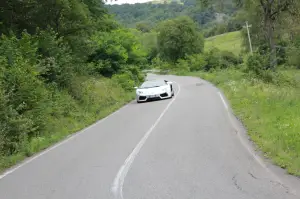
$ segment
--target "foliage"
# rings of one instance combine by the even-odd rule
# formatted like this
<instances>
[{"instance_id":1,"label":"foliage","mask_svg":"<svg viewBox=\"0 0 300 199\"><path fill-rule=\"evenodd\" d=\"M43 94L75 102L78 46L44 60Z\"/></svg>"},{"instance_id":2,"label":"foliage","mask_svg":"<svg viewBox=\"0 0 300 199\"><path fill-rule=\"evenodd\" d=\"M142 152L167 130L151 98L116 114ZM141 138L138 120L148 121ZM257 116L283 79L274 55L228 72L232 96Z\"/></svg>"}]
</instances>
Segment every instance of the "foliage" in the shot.
<instances>
[{"instance_id":1,"label":"foliage","mask_svg":"<svg viewBox=\"0 0 300 199\"><path fill-rule=\"evenodd\" d=\"M146 64L146 53L142 47L140 42L138 38L129 30L125 29L117 29L110 32L100 32L91 37L95 44L95 52L90 56L89 61L93 62L95 63L95 67L94 71L100 74L105 76L110 77L114 74L118 73L125 64Z\"/></svg>"},{"instance_id":2,"label":"foliage","mask_svg":"<svg viewBox=\"0 0 300 199\"><path fill-rule=\"evenodd\" d=\"M206 71L206 72L218 69L224 69L237 66L242 63L242 59L241 61L237 56L230 52L224 51L220 51L217 49L212 49L212 50L206 53L202 54L195 54L187 56L184 58L180 59L175 63L177 64L172 64L159 60L158 62L156 59L155 65L159 65L157 67L163 71L167 71L168 70L180 75L188 72L201 71Z\"/></svg>"},{"instance_id":3,"label":"foliage","mask_svg":"<svg viewBox=\"0 0 300 199\"><path fill-rule=\"evenodd\" d=\"M153 51L142 46L141 35L137 35L136 31L122 28L107 12L101 0L61 0L55 1L45 0L39 1L35 0L11 1L0 1L1 35L0 45L0 171L37 152L47 147L74 132L105 116L133 98L132 87L145 79L140 70L147 64L147 59ZM149 41L149 46L153 44Z\"/></svg>"},{"instance_id":4,"label":"foliage","mask_svg":"<svg viewBox=\"0 0 300 199\"><path fill-rule=\"evenodd\" d=\"M147 56L147 60L149 63L157 56L158 56L159 51L157 41L157 33L153 31L142 34L142 35L139 37L141 41L142 46L146 52Z\"/></svg>"},{"instance_id":5,"label":"foliage","mask_svg":"<svg viewBox=\"0 0 300 199\"><path fill-rule=\"evenodd\" d=\"M136 29L142 32L150 32L152 28L150 24L140 22L136 24Z\"/></svg>"},{"instance_id":6,"label":"foliage","mask_svg":"<svg viewBox=\"0 0 300 199\"><path fill-rule=\"evenodd\" d=\"M201 54L196 54L188 56L187 56L185 63L186 63L188 68L189 68L189 71L198 71L202 70L206 67L208 63L206 59L205 55ZM184 62L183 60L179 60L179 65Z\"/></svg>"},{"instance_id":7,"label":"foliage","mask_svg":"<svg viewBox=\"0 0 300 199\"><path fill-rule=\"evenodd\" d=\"M107 12L103 5L102 1L88 0L81 1L77 0L60 0L56 1L44 0L26 0L22 1L16 0L8 0L0 2L0 16L2 24L0 28L0 32L7 35L12 31L19 36L25 29L30 34L35 34L37 30L37 27L42 30L46 30L50 27L69 44L73 51L78 57L83 58L88 55L90 51L87 44L89 36L93 33L101 30L106 31L115 27L115 25L107 14Z\"/></svg>"},{"instance_id":8,"label":"foliage","mask_svg":"<svg viewBox=\"0 0 300 199\"><path fill-rule=\"evenodd\" d=\"M162 21L178 17L179 16L186 15L194 19L200 24L207 23L215 19L214 13L215 14L214 10L201 11L201 8L196 6L196 2L191 1L187 1L182 4L177 3L165 4L147 3L139 4L135 4L129 5L131 4L115 5L107 5L108 10L112 13L116 15L116 19L126 26L131 27L135 27L139 24L147 24L153 26L158 23Z\"/></svg>"},{"instance_id":9,"label":"foliage","mask_svg":"<svg viewBox=\"0 0 300 199\"><path fill-rule=\"evenodd\" d=\"M158 44L161 57L166 60L174 62L181 58L191 54L199 53L203 51L204 44L204 40L202 35L197 31L197 26L190 18L186 17L179 17L172 20L168 20L161 23L157 29L158 33Z\"/></svg>"},{"instance_id":10,"label":"foliage","mask_svg":"<svg viewBox=\"0 0 300 199\"><path fill-rule=\"evenodd\" d=\"M258 49L262 46L268 51L269 57L270 67L274 70L277 64L284 64L286 61L284 55L285 51L283 49L284 45L281 44L293 43L293 38L295 34L299 34L299 25L295 22L299 20L299 13L300 5L299 1L295 0L275 0L271 1L265 0L235 0L240 9L235 19L241 22L249 21L252 26L251 29L251 37L253 42L254 49ZM246 31L243 31L244 41L245 46L248 47L248 36ZM198 0L204 5L210 5L218 2L213 2L205 0Z\"/></svg>"},{"instance_id":11,"label":"foliage","mask_svg":"<svg viewBox=\"0 0 300 199\"><path fill-rule=\"evenodd\" d=\"M300 35L296 35L294 39L292 43L292 44L287 47L286 54L287 64L293 66L294 66L299 69L300 69L300 50L299 52L300 46Z\"/></svg>"},{"instance_id":12,"label":"foliage","mask_svg":"<svg viewBox=\"0 0 300 199\"><path fill-rule=\"evenodd\" d=\"M127 27L136 28L144 32L147 32L161 22L167 20L179 17L180 16L188 16L194 20L198 25L207 29L209 33L205 35L206 37L222 33L221 30L212 30L216 27L223 26L225 31L233 31L238 30L241 28L234 25L237 21L230 20L231 16L236 10L233 5L231 0L227 0L223 7L221 12L217 6L204 9L197 5L197 0L183 0L178 2L173 1L170 3L159 3L155 2L147 3L127 4L117 5L108 5L106 6L109 11L115 15L117 20L122 24Z\"/></svg>"}]
</instances>

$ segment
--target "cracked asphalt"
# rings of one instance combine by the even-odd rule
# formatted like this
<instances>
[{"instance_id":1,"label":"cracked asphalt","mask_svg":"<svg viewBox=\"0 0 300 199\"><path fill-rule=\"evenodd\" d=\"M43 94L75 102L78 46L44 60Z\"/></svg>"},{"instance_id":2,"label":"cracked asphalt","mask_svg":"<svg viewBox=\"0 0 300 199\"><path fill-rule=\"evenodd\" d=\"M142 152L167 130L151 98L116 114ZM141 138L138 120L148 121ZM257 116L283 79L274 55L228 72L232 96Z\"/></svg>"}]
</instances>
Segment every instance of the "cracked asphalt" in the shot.
<instances>
[{"instance_id":1,"label":"cracked asphalt","mask_svg":"<svg viewBox=\"0 0 300 199\"><path fill-rule=\"evenodd\" d=\"M162 78L176 82L174 88L177 93L176 98L139 104L132 102L113 115L87 129L82 133L40 156L0 179L0 199L111 199L116 198L111 191L112 184L124 162L147 132L151 129L150 133L129 168L122 187L123 199L295 199L299 198L300 184L298 179L284 174L275 170L266 161L264 166L255 159L252 152L246 149L245 144L249 144L241 126L234 127L232 121L218 93L217 89L210 84L197 78L187 77L149 75L150 79ZM165 113L160 116L167 106ZM243 138L245 143L240 142ZM172 104L168 106L172 100Z\"/></svg>"}]
</instances>

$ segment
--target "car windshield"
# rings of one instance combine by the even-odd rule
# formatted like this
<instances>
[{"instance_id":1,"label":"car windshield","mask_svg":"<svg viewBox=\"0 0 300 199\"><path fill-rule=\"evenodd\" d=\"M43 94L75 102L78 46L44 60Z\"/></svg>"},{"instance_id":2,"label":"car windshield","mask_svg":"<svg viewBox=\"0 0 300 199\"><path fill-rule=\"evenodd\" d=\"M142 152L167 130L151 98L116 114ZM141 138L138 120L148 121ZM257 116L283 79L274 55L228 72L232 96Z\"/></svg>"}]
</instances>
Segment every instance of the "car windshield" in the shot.
<instances>
[{"instance_id":1,"label":"car windshield","mask_svg":"<svg viewBox=\"0 0 300 199\"><path fill-rule=\"evenodd\" d=\"M143 83L140 87L141 88L149 88L158 87L162 86L166 84L165 81L147 81Z\"/></svg>"}]
</instances>

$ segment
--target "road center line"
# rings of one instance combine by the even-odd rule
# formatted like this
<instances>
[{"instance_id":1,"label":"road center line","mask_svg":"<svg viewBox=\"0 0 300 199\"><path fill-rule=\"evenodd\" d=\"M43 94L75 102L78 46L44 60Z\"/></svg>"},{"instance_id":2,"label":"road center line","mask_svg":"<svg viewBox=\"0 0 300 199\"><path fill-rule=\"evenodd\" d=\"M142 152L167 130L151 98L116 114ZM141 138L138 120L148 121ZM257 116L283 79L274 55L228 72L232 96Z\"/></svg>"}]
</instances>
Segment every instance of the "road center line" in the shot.
<instances>
[{"instance_id":1,"label":"road center line","mask_svg":"<svg viewBox=\"0 0 300 199\"><path fill-rule=\"evenodd\" d=\"M180 92L180 86L177 82L173 82L176 83L178 87L178 91L175 96L163 111L155 122L147 132L136 146L120 168L114 180L112 185L111 190L113 194L116 199L123 199L123 186L125 178L135 158L138 154L140 150L152 132L161 120L169 108L176 99L178 95Z\"/></svg>"}]
</instances>

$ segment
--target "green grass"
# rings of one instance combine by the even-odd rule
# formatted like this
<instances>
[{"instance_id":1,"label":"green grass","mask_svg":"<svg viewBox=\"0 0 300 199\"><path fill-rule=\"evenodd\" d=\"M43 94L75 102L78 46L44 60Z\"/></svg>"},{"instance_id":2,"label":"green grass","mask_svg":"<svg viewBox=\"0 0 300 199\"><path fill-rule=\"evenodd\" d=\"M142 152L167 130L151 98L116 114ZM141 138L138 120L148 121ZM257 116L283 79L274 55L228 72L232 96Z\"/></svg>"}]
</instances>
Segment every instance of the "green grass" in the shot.
<instances>
[{"instance_id":1,"label":"green grass","mask_svg":"<svg viewBox=\"0 0 300 199\"><path fill-rule=\"evenodd\" d=\"M54 116L47 118L47 127L41 136L35 137L26 142L22 143L19 149L19 151L9 156L0 155L0 172L16 164L38 152L49 147L70 135L92 124L98 120L105 117L118 109L130 101L134 99L134 92L130 92L126 91L110 79L103 78L101 79L93 79L85 80L77 79L78 84L74 83L74 89L78 91L78 95L82 95L80 103L73 99L66 93L57 93L58 103L57 109L67 113L64 117L58 116L60 117Z\"/></svg>"},{"instance_id":2,"label":"green grass","mask_svg":"<svg viewBox=\"0 0 300 199\"><path fill-rule=\"evenodd\" d=\"M223 91L230 102L234 112L242 121L246 127L251 138L264 153L266 157L270 158L273 162L281 167L286 169L288 173L300 176L300 89L300 71L294 70L280 72L287 78L294 79L298 88L281 83L281 86L265 83L258 79L252 78L238 70L231 69L229 70L216 71L211 73L197 72L188 74L188 75L197 76L207 80L213 83Z\"/></svg>"},{"instance_id":3,"label":"green grass","mask_svg":"<svg viewBox=\"0 0 300 199\"><path fill-rule=\"evenodd\" d=\"M205 41L205 51L208 51L213 48L217 48L221 50L225 50L230 51L237 55L241 52L242 48L242 39L241 34L238 30L237 32L232 32L216 36L208 38Z\"/></svg>"}]
</instances>

